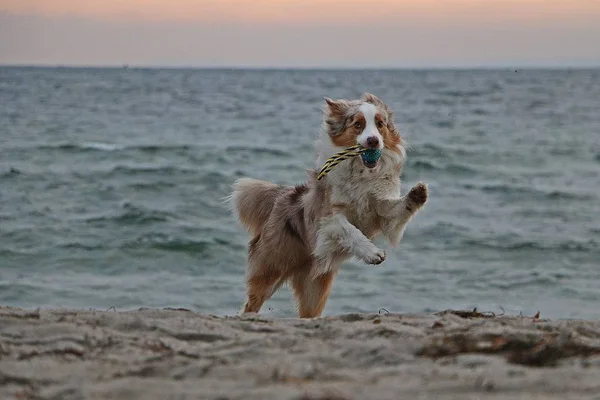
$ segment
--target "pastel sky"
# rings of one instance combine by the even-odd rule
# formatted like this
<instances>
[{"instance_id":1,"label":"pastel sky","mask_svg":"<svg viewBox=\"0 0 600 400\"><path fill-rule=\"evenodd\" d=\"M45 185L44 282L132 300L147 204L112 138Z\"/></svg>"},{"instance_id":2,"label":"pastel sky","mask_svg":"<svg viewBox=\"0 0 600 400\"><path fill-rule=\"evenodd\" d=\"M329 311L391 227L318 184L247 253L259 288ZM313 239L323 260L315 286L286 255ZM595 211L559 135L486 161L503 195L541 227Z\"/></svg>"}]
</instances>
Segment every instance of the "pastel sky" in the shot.
<instances>
[{"instance_id":1,"label":"pastel sky","mask_svg":"<svg viewBox=\"0 0 600 400\"><path fill-rule=\"evenodd\" d=\"M457 67L522 66L600 66L600 0L0 0L0 64L184 66L313 67Z\"/></svg>"}]
</instances>

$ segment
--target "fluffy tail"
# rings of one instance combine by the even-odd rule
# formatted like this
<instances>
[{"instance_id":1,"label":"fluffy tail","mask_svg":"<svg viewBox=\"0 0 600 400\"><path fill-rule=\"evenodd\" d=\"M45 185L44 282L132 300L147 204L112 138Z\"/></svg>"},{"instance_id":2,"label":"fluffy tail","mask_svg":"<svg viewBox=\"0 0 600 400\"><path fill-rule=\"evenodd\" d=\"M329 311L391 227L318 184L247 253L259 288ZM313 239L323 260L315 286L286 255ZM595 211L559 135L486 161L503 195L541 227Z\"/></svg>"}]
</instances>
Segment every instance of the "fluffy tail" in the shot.
<instances>
[{"instance_id":1,"label":"fluffy tail","mask_svg":"<svg viewBox=\"0 0 600 400\"><path fill-rule=\"evenodd\" d=\"M254 235L258 235L267 221L277 198L283 189L282 186L269 182L262 181L249 178L241 178L234 183L233 187L233 191L230 197L231 204L241 224L245 226L248 231Z\"/></svg>"}]
</instances>

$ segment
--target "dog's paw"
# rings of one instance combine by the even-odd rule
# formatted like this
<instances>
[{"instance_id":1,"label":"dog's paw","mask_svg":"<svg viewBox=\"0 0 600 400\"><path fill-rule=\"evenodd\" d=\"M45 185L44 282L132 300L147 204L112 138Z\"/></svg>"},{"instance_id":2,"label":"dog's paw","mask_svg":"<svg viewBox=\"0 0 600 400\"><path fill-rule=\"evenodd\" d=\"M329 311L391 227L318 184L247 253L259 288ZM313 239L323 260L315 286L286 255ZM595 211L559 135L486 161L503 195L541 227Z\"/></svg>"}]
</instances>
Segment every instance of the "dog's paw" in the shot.
<instances>
[{"instance_id":1,"label":"dog's paw","mask_svg":"<svg viewBox=\"0 0 600 400\"><path fill-rule=\"evenodd\" d=\"M413 208L418 208L422 206L427 201L428 197L428 188L426 184L422 182L418 182L409 192L407 196L407 207L409 211L413 211L412 207Z\"/></svg>"},{"instance_id":2,"label":"dog's paw","mask_svg":"<svg viewBox=\"0 0 600 400\"><path fill-rule=\"evenodd\" d=\"M373 246L372 250L364 254L362 258L365 263L372 265L378 265L382 263L386 259L386 255L385 251Z\"/></svg>"}]
</instances>

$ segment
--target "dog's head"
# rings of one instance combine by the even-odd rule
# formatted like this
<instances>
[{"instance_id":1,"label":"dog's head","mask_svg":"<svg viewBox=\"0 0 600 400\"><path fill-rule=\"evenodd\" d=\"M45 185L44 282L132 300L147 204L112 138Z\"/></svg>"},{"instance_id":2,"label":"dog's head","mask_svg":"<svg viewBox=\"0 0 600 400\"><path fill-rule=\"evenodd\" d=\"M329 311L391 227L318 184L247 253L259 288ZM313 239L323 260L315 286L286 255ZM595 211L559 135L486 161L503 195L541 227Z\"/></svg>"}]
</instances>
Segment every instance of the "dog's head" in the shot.
<instances>
[{"instance_id":1,"label":"dog's head","mask_svg":"<svg viewBox=\"0 0 600 400\"><path fill-rule=\"evenodd\" d=\"M402 139L394 123L392 110L382 101L372 94L365 93L360 100L333 100L329 98L325 98L326 103L324 123L324 132L335 149L345 148L356 145L360 145L368 149L382 149L384 153L391 152L401 156L404 152L402 146ZM367 168L376 168L379 162L371 163L363 161Z\"/></svg>"}]
</instances>

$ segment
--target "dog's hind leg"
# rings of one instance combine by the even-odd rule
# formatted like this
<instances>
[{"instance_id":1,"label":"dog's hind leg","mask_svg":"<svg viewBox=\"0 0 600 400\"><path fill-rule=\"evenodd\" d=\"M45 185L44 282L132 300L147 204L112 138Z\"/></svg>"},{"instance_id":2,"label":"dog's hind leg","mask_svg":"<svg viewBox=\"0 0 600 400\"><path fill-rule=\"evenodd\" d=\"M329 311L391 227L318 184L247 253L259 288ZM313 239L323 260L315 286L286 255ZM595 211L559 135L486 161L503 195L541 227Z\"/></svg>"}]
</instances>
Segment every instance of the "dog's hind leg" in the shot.
<instances>
[{"instance_id":1,"label":"dog's hind leg","mask_svg":"<svg viewBox=\"0 0 600 400\"><path fill-rule=\"evenodd\" d=\"M258 271L258 273L249 276L247 280L248 298L244 306L243 313L247 313L251 312L258 313L265 301L269 299L277 290L285 280L280 272L270 271Z\"/></svg>"},{"instance_id":2,"label":"dog's hind leg","mask_svg":"<svg viewBox=\"0 0 600 400\"><path fill-rule=\"evenodd\" d=\"M297 273L292 278L292 287L298 303L300 318L311 318L320 317L328 299L337 270L335 271L330 271L324 274L314 277L306 272Z\"/></svg>"},{"instance_id":3,"label":"dog's hind leg","mask_svg":"<svg viewBox=\"0 0 600 400\"><path fill-rule=\"evenodd\" d=\"M269 262L261 251L261 236L259 234L249 242L248 260L247 291L248 298L243 308L243 313L253 312L258 313L265 301L269 299L282 284L286 280L281 270L271 267L272 263Z\"/></svg>"}]
</instances>

